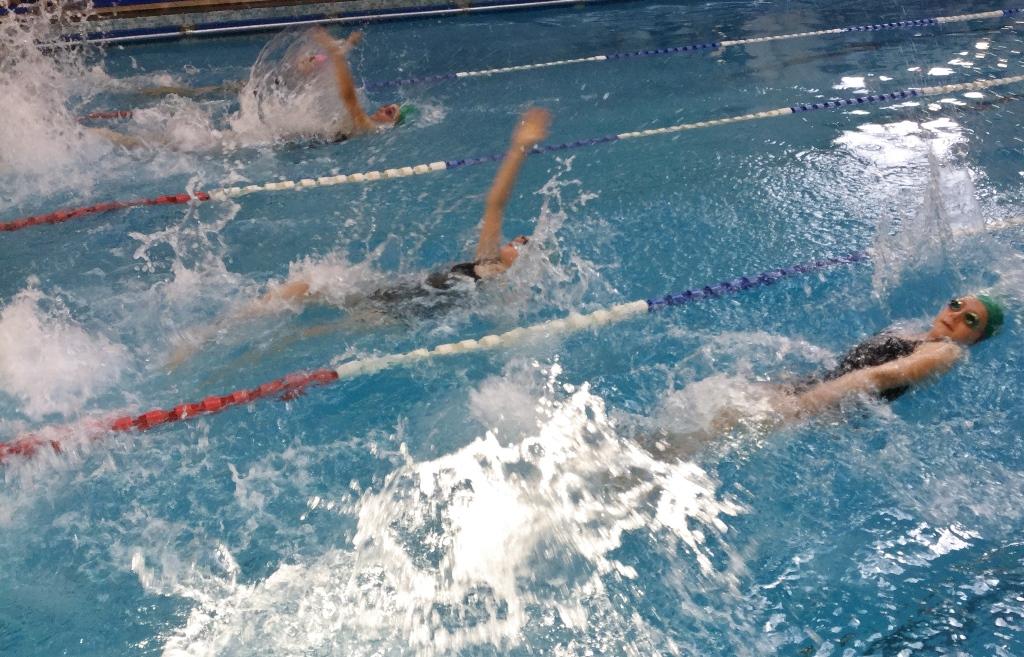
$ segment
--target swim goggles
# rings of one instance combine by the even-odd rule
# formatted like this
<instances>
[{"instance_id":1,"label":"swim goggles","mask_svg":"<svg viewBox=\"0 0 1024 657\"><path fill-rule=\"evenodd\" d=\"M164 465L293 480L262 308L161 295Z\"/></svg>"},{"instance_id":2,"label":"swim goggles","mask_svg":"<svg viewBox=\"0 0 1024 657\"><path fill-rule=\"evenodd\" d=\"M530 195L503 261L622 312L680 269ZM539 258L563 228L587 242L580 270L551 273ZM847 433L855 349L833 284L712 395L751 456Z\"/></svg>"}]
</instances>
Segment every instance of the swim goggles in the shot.
<instances>
[{"instance_id":1,"label":"swim goggles","mask_svg":"<svg viewBox=\"0 0 1024 657\"><path fill-rule=\"evenodd\" d=\"M972 311L968 311L963 314L965 324L971 329L975 329L980 325L981 320L978 314ZM964 306L962 299L954 298L949 301L948 306L949 309L955 312L960 311Z\"/></svg>"}]
</instances>

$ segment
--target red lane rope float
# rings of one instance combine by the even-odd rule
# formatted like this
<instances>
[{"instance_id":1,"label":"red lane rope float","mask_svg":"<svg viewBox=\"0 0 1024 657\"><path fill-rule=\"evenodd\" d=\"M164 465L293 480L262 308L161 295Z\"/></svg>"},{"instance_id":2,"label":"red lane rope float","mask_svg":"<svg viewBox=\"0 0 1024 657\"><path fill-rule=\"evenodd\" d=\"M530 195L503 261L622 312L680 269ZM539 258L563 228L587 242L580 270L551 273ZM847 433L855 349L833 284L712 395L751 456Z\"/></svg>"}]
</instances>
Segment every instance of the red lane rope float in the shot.
<instances>
[{"instance_id":1,"label":"red lane rope float","mask_svg":"<svg viewBox=\"0 0 1024 657\"><path fill-rule=\"evenodd\" d=\"M279 395L287 401L301 394L311 385L326 385L338 379L338 373L332 369L320 369L309 372L293 373L249 389L237 390L224 395L211 395L198 402L179 404L171 409L154 409L135 416L127 415L96 424L87 439L96 440L110 432L144 431L159 426L200 416L213 414L230 407L249 403L259 399ZM0 442L0 464L5 464L15 457L30 458L47 448L58 454L64 450L61 440L30 433L9 442ZM70 429L65 428L65 433L75 433Z\"/></svg>"},{"instance_id":2,"label":"red lane rope float","mask_svg":"<svg viewBox=\"0 0 1024 657\"><path fill-rule=\"evenodd\" d=\"M45 224L56 224L90 215L108 212L120 209L132 207L183 204L193 201L210 201L210 194L204 191L198 191L193 194L181 193L174 195L163 195L153 198L106 202L82 207L58 210L50 213L31 216L7 222L0 222L0 232L7 232L20 230L24 228Z\"/></svg>"},{"instance_id":3,"label":"red lane rope float","mask_svg":"<svg viewBox=\"0 0 1024 657\"><path fill-rule=\"evenodd\" d=\"M79 121L121 119L127 119L133 116L133 110L110 110L108 111L95 111L78 118Z\"/></svg>"}]
</instances>

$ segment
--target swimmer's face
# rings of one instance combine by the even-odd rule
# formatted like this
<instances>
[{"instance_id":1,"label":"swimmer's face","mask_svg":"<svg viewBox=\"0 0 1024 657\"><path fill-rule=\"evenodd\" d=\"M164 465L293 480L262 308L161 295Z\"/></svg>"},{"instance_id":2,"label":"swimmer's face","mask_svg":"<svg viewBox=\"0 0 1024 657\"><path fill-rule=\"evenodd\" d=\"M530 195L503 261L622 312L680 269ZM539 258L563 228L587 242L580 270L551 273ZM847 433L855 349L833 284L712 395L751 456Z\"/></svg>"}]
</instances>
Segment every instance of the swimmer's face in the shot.
<instances>
[{"instance_id":1,"label":"swimmer's face","mask_svg":"<svg viewBox=\"0 0 1024 657\"><path fill-rule=\"evenodd\" d=\"M377 109L375 113L370 116L371 120L380 125L392 126L395 125L399 117L399 112L400 108L398 104L393 104L384 105Z\"/></svg>"},{"instance_id":2,"label":"swimmer's face","mask_svg":"<svg viewBox=\"0 0 1024 657\"><path fill-rule=\"evenodd\" d=\"M499 249L499 256L502 263L505 267L510 267L515 262L519 255L519 248L530 240L524 235L520 235L515 238Z\"/></svg>"},{"instance_id":3,"label":"swimmer's face","mask_svg":"<svg viewBox=\"0 0 1024 657\"><path fill-rule=\"evenodd\" d=\"M946 338L962 344L969 345L976 343L983 337L988 320L988 313L986 307L976 298L971 296L952 299L934 318L931 335Z\"/></svg>"}]
</instances>

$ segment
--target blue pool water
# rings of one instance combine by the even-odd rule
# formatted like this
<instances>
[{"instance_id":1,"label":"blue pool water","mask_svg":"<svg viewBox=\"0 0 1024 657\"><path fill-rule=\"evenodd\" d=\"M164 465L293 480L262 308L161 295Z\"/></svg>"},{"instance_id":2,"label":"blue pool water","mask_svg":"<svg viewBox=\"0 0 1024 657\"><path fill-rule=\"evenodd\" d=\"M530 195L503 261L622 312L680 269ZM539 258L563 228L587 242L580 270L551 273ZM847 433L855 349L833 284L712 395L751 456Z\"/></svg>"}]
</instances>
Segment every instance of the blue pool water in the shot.
<instances>
[{"instance_id":1,"label":"blue pool water","mask_svg":"<svg viewBox=\"0 0 1024 657\"><path fill-rule=\"evenodd\" d=\"M507 278L481 286L450 311L382 327L346 322L345 310L325 305L232 322L176 368L167 359L201 330L296 271L319 272L332 296L363 292L469 258L494 164L370 184L252 195L230 202L139 208L0 235L0 441L51 425L73 425L66 451L0 466L0 655L1018 655L1024 653L1024 451L1021 446L1024 354L1019 343L1022 228L983 232L983 226L1022 214L1021 88L770 119L528 158L508 208L504 233L535 236ZM233 100L146 97L136 89L169 83L210 84L243 78L270 34L136 45L83 53L23 53L0 73L0 219L116 199L382 168L502 152L519 112L535 104L553 112L550 142L563 142L822 100L1021 73L1021 25L1006 19L750 45L715 53L588 64L369 93L372 104L400 99L421 109L411 126L341 144L251 142L226 149ZM370 25L352 61L358 79L373 80L994 9L990 2L959 2L711 2L643 3ZM705 430L716 409L756 413L751 383L786 381L825 367L854 342L897 321L924 323L951 294L990 287L1009 301L1011 321L950 373L887 406L865 403L796 427L737 430L682 458L656 458L646 449L652 432ZM512 348L427 361L145 432L82 440L90 419L167 407L341 361L451 342L869 247L872 262ZM126 152L81 130L73 117L120 106L145 108L118 128L152 141L168 136L179 148Z\"/></svg>"}]
</instances>

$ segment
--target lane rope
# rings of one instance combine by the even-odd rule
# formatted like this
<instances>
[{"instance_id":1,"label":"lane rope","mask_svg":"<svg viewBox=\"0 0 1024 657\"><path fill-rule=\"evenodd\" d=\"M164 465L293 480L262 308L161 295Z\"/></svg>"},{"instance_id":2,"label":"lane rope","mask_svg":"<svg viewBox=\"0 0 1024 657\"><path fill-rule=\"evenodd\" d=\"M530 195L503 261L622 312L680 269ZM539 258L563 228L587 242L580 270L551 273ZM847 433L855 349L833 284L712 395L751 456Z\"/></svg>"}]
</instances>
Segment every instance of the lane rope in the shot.
<instances>
[{"instance_id":1,"label":"lane rope","mask_svg":"<svg viewBox=\"0 0 1024 657\"><path fill-rule=\"evenodd\" d=\"M477 77L481 77L575 64L607 62L639 57L661 56L717 50L730 47L845 33L878 31L929 26L996 18L1002 18L1024 13L1024 8L1010 8L993 11L905 20L874 24L851 26L793 33L708 42L651 49L602 54L559 60L486 69L454 72L397 79L366 84L366 90L372 90Z\"/></svg>"},{"instance_id":2,"label":"lane rope","mask_svg":"<svg viewBox=\"0 0 1024 657\"><path fill-rule=\"evenodd\" d=\"M61 223L69 220L125 208L149 205L164 205L236 198L258 192L302 190L354 183L363 183L422 175L502 160L503 154L492 154L347 174L342 174L220 188L204 191L160 196L155 198L108 202L78 208L64 209L41 215L35 215L0 223L0 232L11 232L34 226ZM1024 74L1008 77L977 80L972 82L917 88L836 100L801 103L787 107L734 116L604 136L557 144L539 144L530 151L531 155L584 148L612 142L667 134L814 111L904 100L920 97L981 90L1008 85L1024 81Z\"/></svg>"},{"instance_id":3,"label":"lane rope","mask_svg":"<svg viewBox=\"0 0 1024 657\"><path fill-rule=\"evenodd\" d=\"M1024 13L1024 8L1011 8L985 12L904 20L873 24L850 26L794 33L699 43L650 49L598 54L574 58L466 71L456 71L365 83L365 90L372 91L431 83L437 83L477 77L481 77L578 64L617 61L632 58L696 53L723 49L729 47L836 34L867 32L930 26L987 19L1002 18ZM108 112L93 112L82 119L122 119L131 117L131 110L113 110Z\"/></svg>"},{"instance_id":4,"label":"lane rope","mask_svg":"<svg viewBox=\"0 0 1024 657\"><path fill-rule=\"evenodd\" d=\"M717 283L649 299L618 304L583 314L578 313L501 333L439 345L431 349L421 348L402 353L364 358L309 372L293 373L249 389L242 389L220 395L210 395L197 402L179 404L169 409L154 409L140 414L88 421L86 429L70 427L52 428L26 434L8 442L0 442L0 465L16 457L28 459L47 449L58 454L65 450L63 441L73 437L79 440L97 440L108 434L147 430L167 424L213 414L234 406L244 405L269 397L277 396L287 400L300 396L308 387L326 385L342 379L353 378L440 357L507 347L538 337L545 338L594 328L671 307L718 298L774 284L785 279L868 260L866 250L854 253L821 259L766 271L752 276L741 276Z\"/></svg>"},{"instance_id":5,"label":"lane rope","mask_svg":"<svg viewBox=\"0 0 1024 657\"><path fill-rule=\"evenodd\" d=\"M81 427L53 427L26 434L8 442L0 442L0 465L18 457L28 459L47 449L59 455L64 448L60 438L97 441L107 434L149 430L158 426L213 414L232 407L274 396L289 400L299 396L309 387L327 385L339 380L375 373L394 366L405 366L436 357L507 347L532 338L564 334L597 327L670 307L719 298L776 283L785 279L867 261L870 257L869 251L864 250L766 271L754 276L741 276L714 284L652 298L619 304L584 314L572 313L566 317L479 338L439 345L430 350L423 348L398 354L370 357L308 372L293 373L254 387L220 395L210 395L198 402L179 404L170 409L154 409L138 415L125 415L110 419L95 418L87 421L84 435ZM990 222L980 232L994 232L1024 225L1024 214ZM959 232L977 232L970 229Z\"/></svg>"}]
</instances>

